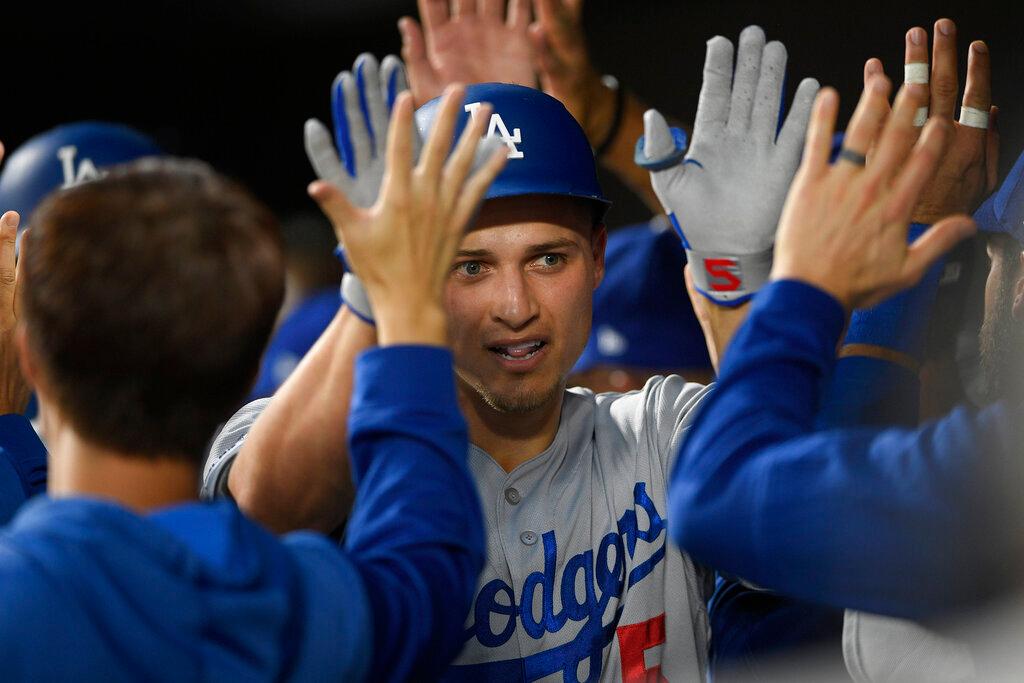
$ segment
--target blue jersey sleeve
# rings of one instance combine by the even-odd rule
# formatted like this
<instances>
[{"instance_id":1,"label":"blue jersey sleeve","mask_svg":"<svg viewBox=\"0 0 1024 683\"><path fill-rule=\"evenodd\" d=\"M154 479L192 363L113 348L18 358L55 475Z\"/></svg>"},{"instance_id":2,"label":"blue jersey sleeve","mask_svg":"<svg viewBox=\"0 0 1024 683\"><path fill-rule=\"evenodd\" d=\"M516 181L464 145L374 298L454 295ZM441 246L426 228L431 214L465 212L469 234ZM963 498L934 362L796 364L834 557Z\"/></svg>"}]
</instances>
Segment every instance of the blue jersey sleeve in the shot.
<instances>
[{"instance_id":1,"label":"blue jersey sleeve","mask_svg":"<svg viewBox=\"0 0 1024 683\"><path fill-rule=\"evenodd\" d=\"M349 419L350 456L357 493L344 547L360 573L368 596L372 618L373 644L369 680L434 680L457 654L462 644L462 631L484 558L484 534L478 496L467 463L468 439L466 426L457 406L451 353L444 349L425 347L388 347L366 350L357 360L355 389Z\"/></svg>"},{"instance_id":2,"label":"blue jersey sleeve","mask_svg":"<svg viewBox=\"0 0 1024 683\"><path fill-rule=\"evenodd\" d=\"M764 288L724 357L718 387L708 398L685 443L670 483L671 536L698 561L799 599L905 617L917 617L979 597L989 589L999 560L1021 525L1001 519L1008 491L1022 482L1021 464L1013 452L1012 421L1001 404L979 414L962 409L918 429L849 428L814 431L823 391L829 380L845 315L837 302L821 291L798 282L781 281Z\"/></svg>"},{"instance_id":3,"label":"blue jersey sleeve","mask_svg":"<svg viewBox=\"0 0 1024 683\"><path fill-rule=\"evenodd\" d=\"M871 308L853 311L833 374L828 378L816 422L818 429L872 425L917 425L919 384L917 369L922 358L926 326L938 287L942 265L936 263L915 287L899 293ZM723 674L757 675L762 667L776 665L775 657L781 653L813 645L841 669L842 659L840 644L844 618L842 609L800 601L769 591L754 589L728 577L720 577L707 610L713 634L711 658L712 671ZM915 223L908 234L911 242L930 226Z\"/></svg>"},{"instance_id":4,"label":"blue jersey sleeve","mask_svg":"<svg viewBox=\"0 0 1024 683\"><path fill-rule=\"evenodd\" d=\"M45 491L47 479L47 452L28 419L18 414L0 415L0 525L5 524L11 520L18 509L25 500Z\"/></svg>"}]
</instances>

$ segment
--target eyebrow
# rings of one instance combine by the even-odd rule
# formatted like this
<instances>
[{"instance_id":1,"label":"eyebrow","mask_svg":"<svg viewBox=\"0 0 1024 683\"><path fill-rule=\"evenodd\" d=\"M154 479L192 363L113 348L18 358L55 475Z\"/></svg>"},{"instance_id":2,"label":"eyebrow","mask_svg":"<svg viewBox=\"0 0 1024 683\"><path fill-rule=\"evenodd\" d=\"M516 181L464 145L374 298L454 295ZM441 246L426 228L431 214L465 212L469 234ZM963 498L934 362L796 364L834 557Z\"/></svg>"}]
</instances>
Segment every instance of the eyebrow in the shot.
<instances>
[{"instance_id":1,"label":"eyebrow","mask_svg":"<svg viewBox=\"0 0 1024 683\"><path fill-rule=\"evenodd\" d=\"M461 249L456 252L456 258L464 258L483 259L491 256L491 252L489 250L481 249L469 250Z\"/></svg>"},{"instance_id":2,"label":"eyebrow","mask_svg":"<svg viewBox=\"0 0 1024 683\"><path fill-rule=\"evenodd\" d=\"M578 248L579 245L574 241L564 238L559 238L554 240L531 246L528 251L531 253L539 253L562 249L567 249Z\"/></svg>"},{"instance_id":3,"label":"eyebrow","mask_svg":"<svg viewBox=\"0 0 1024 683\"><path fill-rule=\"evenodd\" d=\"M550 241L529 246L526 251L531 254L543 253L560 249L578 249L579 245L574 241L564 238L559 238ZM492 251L485 249L459 249L456 254L456 258L485 259L494 255Z\"/></svg>"}]
</instances>

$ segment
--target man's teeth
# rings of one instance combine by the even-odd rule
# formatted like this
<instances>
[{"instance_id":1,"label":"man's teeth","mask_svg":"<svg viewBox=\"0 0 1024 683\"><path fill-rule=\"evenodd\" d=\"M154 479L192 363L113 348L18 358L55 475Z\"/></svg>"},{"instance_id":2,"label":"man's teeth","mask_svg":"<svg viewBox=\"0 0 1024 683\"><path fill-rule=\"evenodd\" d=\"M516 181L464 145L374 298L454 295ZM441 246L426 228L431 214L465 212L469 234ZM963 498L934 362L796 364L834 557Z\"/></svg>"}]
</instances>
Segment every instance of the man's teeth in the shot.
<instances>
[{"instance_id":1,"label":"man's teeth","mask_svg":"<svg viewBox=\"0 0 1024 683\"><path fill-rule=\"evenodd\" d=\"M532 357L542 346L542 342L537 341L493 348L497 353L508 360L520 360Z\"/></svg>"}]
</instances>

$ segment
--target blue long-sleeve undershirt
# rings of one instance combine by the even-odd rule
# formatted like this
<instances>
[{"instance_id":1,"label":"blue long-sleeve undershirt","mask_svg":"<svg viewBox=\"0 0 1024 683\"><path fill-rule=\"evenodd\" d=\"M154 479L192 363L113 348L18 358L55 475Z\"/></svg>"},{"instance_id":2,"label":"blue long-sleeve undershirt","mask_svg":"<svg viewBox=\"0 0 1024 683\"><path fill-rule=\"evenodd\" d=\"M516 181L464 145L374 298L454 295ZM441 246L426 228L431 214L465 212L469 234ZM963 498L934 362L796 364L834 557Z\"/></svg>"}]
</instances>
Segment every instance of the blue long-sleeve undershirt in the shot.
<instances>
[{"instance_id":1,"label":"blue long-sleeve undershirt","mask_svg":"<svg viewBox=\"0 0 1024 683\"><path fill-rule=\"evenodd\" d=\"M47 452L27 418L17 414L0 415L0 527L10 521L16 512L25 501L35 495L45 491L47 478Z\"/></svg>"},{"instance_id":2,"label":"blue long-sleeve undershirt","mask_svg":"<svg viewBox=\"0 0 1024 683\"><path fill-rule=\"evenodd\" d=\"M469 611L477 579L484 562L484 535L477 491L467 465L468 439L465 422L457 408L451 353L444 349L424 347L393 347L368 350L361 355L356 366L356 384L349 417L349 448L357 494L344 546L363 578L373 615L373 649L369 680L434 680L462 646L462 625Z\"/></svg>"},{"instance_id":3,"label":"blue long-sleeve undershirt","mask_svg":"<svg viewBox=\"0 0 1024 683\"><path fill-rule=\"evenodd\" d=\"M841 355L827 380L815 427L822 429L872 425L913 427L918 421L920 383L917 372L908 363L921 363L928 320L939 286L943 265L941 261L933 265L918 284L868 309L854 311L844 337L843 345L862 344L896 353L905 363L896 363L884 356L862 355ZM834 652L841 665L840 641L843 627L843 610L796 600L774 593L753 589L729 577L721 577L708 607L709 618L715 637L712 643L712 668L733 666L745 676L780 652L810 645ZM912 242L931 226L913 223L907 238Z\"/></svg>"},{"instance_id":4,"label":"blue long-sleeve undershirt","mask_svg":"<svg viewBox=\"0 0 1024 683\"><path fill-rule=\"evenodd\" d=\"M683 447L670 487L670 531L675 541L699 561L762 586L803 600L914 618L980 597L989 591L1000 559L1021 529L1020 519L1003 520L1005 493L1024 479L1007 406L998 405L979 413L959 409L939 421L914 429L852 428L814 431L823 389L835 363L835 348L845 321L842 308L832 297L806 284L784 281L772 283L761 292L725 355L716 392L709 396Z\"/></svg>"}]
</instances>

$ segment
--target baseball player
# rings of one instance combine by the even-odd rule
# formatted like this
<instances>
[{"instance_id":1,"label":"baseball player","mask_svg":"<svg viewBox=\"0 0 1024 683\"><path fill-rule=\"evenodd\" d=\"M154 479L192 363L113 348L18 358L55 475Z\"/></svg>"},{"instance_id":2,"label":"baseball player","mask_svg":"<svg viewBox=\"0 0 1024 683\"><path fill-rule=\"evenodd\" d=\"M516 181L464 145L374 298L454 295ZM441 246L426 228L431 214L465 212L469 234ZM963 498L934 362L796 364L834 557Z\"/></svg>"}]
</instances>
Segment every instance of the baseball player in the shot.
<instances>
[{"instance_id":1,"label":"baseball player","mask_svg":"<svg viewBox=\"0 0 1024 683\"><path fill-rule=\"evenodd\" d=\"M942 259L937 260L916 286L870 309L855 311L844 335L839 357L824 393L816 421L819 429L859 425L917 425L919 383L918 368L924 355L925 331L942 272ZM983 42L971 44L963 106L967 112L955 126L955 136L940 160L942 172L925 186L912 216L909 238L916 238L943 216L973 211L994 186L997 161L992 122L971 119L970 111L988 111L990 86L988 54ZM714 649L717 660L733 659L747 669L760 656L802 643L798 635L805 632L813 640L831 639L838 663L842 611L796 603L736 583L720 586L709 610L717 639ZM937 21L930 80L926 30L915 26L906 35L906 81L930 84L931 115L952 122L957 88L956 26L948 18ZM865 86L882 71L880 60L870 59L865 66ZM923 680L939 680L941 676L954 675L957 668L939 666L934 674L919 677ZM915 124L923 126L928 117L918 115ZM907 661L907 657L886 657L889 662ZM893 644L893 629L889 628L885 640ZM855 617L862 622L881 617Z\"/></svg>"},{"instance_id":2,"label":"baseball player","mask_svg":"<svg viewBox=\"0 0 1024 683\"><path fill-rule=\"evenodd\" d=\"M781 221L772 283L757 300L724 359L718 384L684 446L672 486L673 537L693 554L727 572L804 599L907 617L920 617L973 602L1019 580L1024 522L1018 496L1024 477L1019 458L1019 394L978 412L962 408L916 429L868 427L820 430L816 424L824 383L835 364L835 349L850 310L881 300L919 279L940 255L975 228L964 213L941 217L908 246L908 223L914 212L932 206L918 201L938 167L946 172L968 162L989 126L987 81L969 80L959 123L954 130L955 92L932 91L931 115L918 141L913 120L928 103L925 85L908 83L890 113L887 101L888 81L878 73L872 77L850 126L839 161L830 169L825 162L837 106L835 93L823 94L816 105L803 163ZM939 182L977 177L984 188L985 166L939 178ZM987 50L972 47L971 62L986 62ZM870 161L864 155L876 142L880 146ZM1002 268L1020 263L1017 253ZM771 388L774 401L761 398Z\"/></svg>"},{"instance_id":3,"label":"baseball player","mask_svg":"<svg viewBox=\"0 0 1024 683\"><path fill-rule=\"evenodd\" d=\"M0 251L0 269L4 274L0 288L0 348L3 352L0 362L0 387L0 448L5 456L0 462L0 524L8 522L21 502L45 490L47 468L46 453L29 422L37 413L34 399L22 375L14 349L13 336L17 320L14 303L17 277L15 258L18 237L27 226L28 218L42 199L55 190L72 187L101 176L109 166L149 156L163 155L157 144L142 134L123 125L100 122L76 122L57 127L31 138L13 152L0 173L0 211L12 211L0 227L3 247ZM0 161L4 150L0 145Z\"/></svg>"},{"instance_id":4,"label":"baseball player","mask_svg":"<svg viewBox=\"0 0 1024 683\"><path fill-rule=\"evenodd\" d=\"M486 84L468 88L462 124L479 116L483 101L494 104L487 131L505 143L509 164L491 187L452 264L445 294L461 404L471 430L470 466L484 505L488 560L466 619L463 650L444 678L451 680L642 680L659 675L674 680L700 680L705 673L708 630L704 605L711 576L681 552L666 547L665 486L678 445L708 389L675 376L652 378L640 392L595 395L584 389L565 390L565 379L588 339L593 291L603 276L605 232L601 221L606 203L596 182L593 155L580 127L556 99L522 86ZM375 341L373 301L359 295L358 272L345 275L343 312L254 422L251 410L226 427L236 438L210 457L205 478L208 491L228 491L248 513L278 531L309 526L329 532L342 523L351 494L342 427L348 411L353 357ZM683 189L706 204L675 219L693 228L693 244L714 227L731 226L744 233L757 259L769 248L788 183L796 169L815 82L804 82L777 137L785 49L751 26L740 37L734 88L731 79L734 47L722 36L710 41L701 110L692 147L709 176ZM307 148L315 169L356 203L373 204L381 173L379 144L386 126L387 98L400 70L390 58L381 66L365 55L335 83L335 141L318 122L307 123ZM724 300L720 321L734 325L766 272L754 268ZM679 135L669 133L670 151L662 155L656 140L647 142L647 165L678 163L682 158L673 145ZM709 109L734 101L729 133ZM438 108L434 101L416 112L420 129L428 130ZM748 177L773 177L776 182L751 184ZM322 204L337 227L344 219Z\"/></svg>"},{"instance_id":5,"label":"baseball player","mask_svg":"<svg viewBox=\"0 0 1024 683\"><path fill-rule=\"evenodd\" d=\"M1021 301L1017 293L1024 284L1024 154L1022 154L999 190L973 215L978 227L985 235L991 265L986 283L984 323L979 336L983 354L982 367L987 397L991 402L1019 405L1024 398L1024 366L1020 355L1024 333L1018 319ZM978 641L959 638L955 630L925 625L913 621L849 610L844 619L843 655L850 674L856 681L880 681L897 680L936 681L988 680L994 666L999 666L1001 660L977 656Z\"/></svg>"},{"instance_id":6,"label":"baseball player","mask_svg":"<svg viewBox=\"0 0 1024 683\"><path fill-rule=\"evenodd\" d=\"M247 390L282 299L283 262L277 228L268 211L237 186L195 161L145 160L53 196L36 211L22 257L24 287L18 346L26 374L37 390L52 456L48 495L31 501L0 534L0 664L10 680L417 680L433 678L461 646L461 626L483 558L483 534L477 495L466 463L467 427L457 408L450 351L446 347L442 284L463 227L505 159L495 144L475 171L470 168L484 123L469 124L452 154L448 145L464 92L455 88L440 106L437 125L414 169L411 164L412 98L399 98L389 145L389 174L374 210L356 210L342 198L323 199L345 214L347 252L375 305L379 345L357 359L347 437L358 497L344 551L317 534L299 533L277 539L248 520L230 502L198 503L196 478L209 433Z\"/></svg>"}]
</instances>

